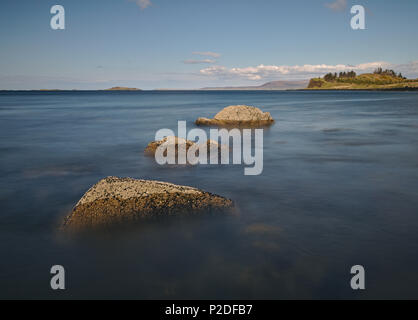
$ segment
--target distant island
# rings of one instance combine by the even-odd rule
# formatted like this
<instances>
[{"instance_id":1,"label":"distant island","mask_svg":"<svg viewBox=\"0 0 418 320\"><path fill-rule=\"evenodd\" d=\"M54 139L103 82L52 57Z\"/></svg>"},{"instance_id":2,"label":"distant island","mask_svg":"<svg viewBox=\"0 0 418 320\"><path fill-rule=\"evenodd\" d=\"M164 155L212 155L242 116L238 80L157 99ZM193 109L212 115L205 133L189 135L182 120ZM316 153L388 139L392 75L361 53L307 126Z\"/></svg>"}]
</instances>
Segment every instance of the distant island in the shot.
<instances>
[{"instance_id":1,"label":"distant island","mask_svg":"<svg viewBox=\"0 0 418 320\"><path fill-rule=\"evenodd\" d=\"M372 73L368 73L357 75L354 71L335 73L329 73L321 78L314 78L310 80L307 89L312 90L410 90L418 90L418 79L407 79L400 73L397 74L394 70L383 70L382 68L378 68Z\"/></svg>"},{"instance_id":2,"label":"distant island","mask_svg":"<svg viewBox=\"0 0 418 320\"><path fill-rule=\"evenodd\" d=\"M390 90L397 91L418 90L418 79L408 79L400 73L397 73L393 70L385 70L378 68L372 73L366 73L358 75L354 71L335 73L329 73L321 77L313 78L309 80L282 80L272 81L256 86L236 86L214 87L206 87L198 89L152 89L155 91L264 91L273 91L328 90ZM21 90L6 90L0 89L0 91L38 91L42 92L95 91L143 91L143 89L127 87L116 86L108 89L95 89L91 90L75 89L43 89Z\"/></svg>"},{"instance_id":3,"label":"distant island","mask_svg":"<svg viewBox=\"0 0 418 320\"><path fill-rule=\"evenodd\" d=\"M111 88L103 90L106 91L140 91L142 90L137 88L121 87L113 87Z\"/></svg>"},{"instance_id":4,"label":"distant island","mask_svg":"<svg viewBox=\"0 0 418 320\"><path fill-rule=\"evenodd\" d=\"M200 90L288 90L303 89L308 86L309 80L303 80L293 81L274 81L268 82L262 85L258 86L226 87L209 87L203 88Z\"/></svg>"}]
</instances>

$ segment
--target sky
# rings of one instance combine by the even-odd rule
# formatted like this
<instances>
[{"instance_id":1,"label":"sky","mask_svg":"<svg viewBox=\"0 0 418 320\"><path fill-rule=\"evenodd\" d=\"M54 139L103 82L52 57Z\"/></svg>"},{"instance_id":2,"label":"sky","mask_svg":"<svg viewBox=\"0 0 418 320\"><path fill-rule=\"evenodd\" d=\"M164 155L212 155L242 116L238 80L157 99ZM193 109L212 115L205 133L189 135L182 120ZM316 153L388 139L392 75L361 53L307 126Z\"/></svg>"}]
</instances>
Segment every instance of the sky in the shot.
<instances>
[{"instance_id":1,"label":"sky","mask_svg":"<svg viewBox=\"0 0 418 320\"><path fill-rule=\"evenodd\" d=\"M355 69L359 73L372 71L379 66L391 68L409 77L418 77L418 1L412 0L224 0L1 0L0 8L0 89L101 89L118 86L152 89L160 88L189 89L211 86L237 86L258 85L275 80L302 80L328 73ZM353 30L350 25L351 15L350 10L353 5L363 5L366 9L366 30ZM54 30L50 27L51 7L58 4L65 8L65 30Z\"/></svg>"}]
</instances>

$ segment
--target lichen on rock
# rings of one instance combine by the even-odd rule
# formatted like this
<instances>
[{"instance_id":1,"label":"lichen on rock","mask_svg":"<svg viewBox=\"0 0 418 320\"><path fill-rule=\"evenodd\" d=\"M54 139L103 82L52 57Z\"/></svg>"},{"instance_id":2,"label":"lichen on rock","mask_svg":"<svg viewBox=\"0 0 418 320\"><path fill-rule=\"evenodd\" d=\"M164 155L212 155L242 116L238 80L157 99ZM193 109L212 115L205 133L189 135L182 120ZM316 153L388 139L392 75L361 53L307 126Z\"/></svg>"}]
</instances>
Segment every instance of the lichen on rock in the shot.
<instances>
[{"instance_id":1,"label":"lichen on rock","mask_svg":"<svg viewBox=\"0 0 418 320\"><path fill-rule=\"evenodd\" d=\"M159 147L164 145L164 147L168 149L170 146L174 146L176 154L177 155L179 151L183 149L187 152L195 143L191 141L181 138L173 136L168 136L170 137L166 137L163 139L158 141L154 141L149 143L145 150L145 154L150 156L154 156L156 152Z\"/></svg>"},{"instance_id":2,"label":"lichen on rock","mask_svg":"<svg viewBox=\"0 0 418 320\"><path fill-rule=\"evenodd\" d=\"M159 147L163 147L164 149L163 155L167 157L167 152L170 148L171 145L175 151L175 156L178 156L179 150L185 151L186 153L190 150L198 156L200 148L206 148L206 152L208 156L213 155L221 155L222 151L229 152L229 148L228 147L210 139L205 142L200 143L196 143L192 141L181 138L170 136L158 141L153 141L148 144L144 152L148 156L155 156L156 152Z\"/></svg>"},{"instance_id":3,"label":"lichen on rock","mask_svg":"<svg viewBox=\"0 0 418 320\"><path fill-rule=\"evenodd\" d=\"M228 126L243 127L259 127L272 125L274 122L274 120L269 112L263 112L258 108L250 106L240 105L236 105L234 106L230 106L225 108L215 115L214 119L203 118L199 118L195 121L197 125L219 126L223 126L230 127Z\"/></svg>"},{"instance_id":4,"label":"lichen on rock","mask_svg":"<svg viewBox=\"0 0 418 320\"><path fill-rule=\"evenodd\" d=\"M231 212L235 206L232 200L191 187L177 185L165 182L146 180L139 180L128 178L108 177L100 181L88 190L76 205L72 211L66 218L62 226L63 230L83 230L93 228L106 228L118 225L162 217L179 216L192 216L202 214L214 214Z\"/></svg>"}]
</instances>

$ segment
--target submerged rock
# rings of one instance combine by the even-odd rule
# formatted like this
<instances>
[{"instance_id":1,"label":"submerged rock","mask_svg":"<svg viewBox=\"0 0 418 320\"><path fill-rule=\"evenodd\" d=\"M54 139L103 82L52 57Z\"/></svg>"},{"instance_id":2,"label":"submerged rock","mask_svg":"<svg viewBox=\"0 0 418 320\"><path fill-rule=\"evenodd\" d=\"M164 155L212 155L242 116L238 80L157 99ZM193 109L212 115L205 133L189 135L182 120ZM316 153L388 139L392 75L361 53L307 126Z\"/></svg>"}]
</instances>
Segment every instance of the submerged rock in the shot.
<instances>
[{"instance_id":1,"label":"submerged rock","mask_svg":"<svg viewBox=\"0 0 418 320\"><path fill-rule=\"evenodd\" d=\"M175 146L176 156L178 153L180 149L181 151L181 148L185 148L187 152L195 143L189 140L172 136L168 136L170 137L166 137L163 139L158 141L154 141L148 144L148 145L145 150L145 154L147 155L154 156L158 147L162 146L164 144L166 148L173 145Z\"/></svg>"},{"instance_id":2,"label":"submerged rock","mask_svg":"<svg viewBox=\"0 0 418 320\"><path fill-rule=\"evenodd\" d=\"M268 126L273 124L274 120L271 115L267 112L263 112L258 108L250 106L240 105L235 106L230 106L225 108L217 114L215 116L213 119L203 118L199 118L195 121L197 125L229 126L250 127L255 127Z\"/></svg>"},{"instance_id":3,"label":"submerged rock","mask_svg":"<svg viewBox=\"0 0 418 320\"><path fill-rule=\"evenodd\" d=\"M206 213L213 214L227 212L233 209L234 205L232 201L223 197L200 190L192 187L182 186L164 182L145 180L139 180L128 178L109 177L100 181L88 190L76 205L71 213L65 220L63 224L63 230L77 230L101 227L105 228L128 223L161 217L198 215Z\"/></svg>"},{"instance_id":4,"label":"submerged rock","mask_svg":"<svg viewBox=\"0 0 418 320\"><path fill-rule=\"evenodd\" d=\"M165 151L164 152L164 156L168 155L167 154L167 150L170 146L174 145L175 149L175 155L177 156L180 150L184 150L185 147L187 153L191 148L198 157L199 153L199 147L206 147L207 152L208 156L216 153L220 155L223 150L229 152L229 148L213 140L208 140L202 143L196 143L192 141L172 136L163 139L159 141L154 141L149 143L145 150L145 154L149 156L154 156L158 148L164 144Z\"/></svg>"}]
</instances>

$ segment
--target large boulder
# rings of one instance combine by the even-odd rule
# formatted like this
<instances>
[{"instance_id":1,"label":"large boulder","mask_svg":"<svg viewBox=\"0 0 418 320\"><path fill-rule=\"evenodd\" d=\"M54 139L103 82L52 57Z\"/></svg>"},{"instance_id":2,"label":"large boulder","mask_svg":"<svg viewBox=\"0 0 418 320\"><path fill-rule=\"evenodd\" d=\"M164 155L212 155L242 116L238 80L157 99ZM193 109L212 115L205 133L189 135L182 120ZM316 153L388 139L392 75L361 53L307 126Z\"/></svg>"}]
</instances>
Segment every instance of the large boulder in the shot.
<instances>
[{"instance_id":1,"label":"large boulder","mask_svg":"<svg viewBox=\"0 0 418 320\"><path fill-rule=\"evenodd\" d=\"M200 190L192 187L182 186L164 182L126 178L109 177L100 181L88 190L75 206L71 213L65 220L63 224L63 229L70 230L77 230L107 227L162 217L195 215L207 213L211 214L224 213L232 210L234 206L232 201L223 197Z\"/></svg>"},{"instance_id":2,"label":"large boulder","mask_svg":"<svg viewBox=\"0 0 418 320\"><path fill-rule=\"evenodd\" d=\"M267 112L263 112L258 108L250 106L240 105L230 106L225 108L217 114L215 116L213 119L203 118L198 118L196 122L197 125L222 126L254 127L259 127L272 125L275 122L271 115Z\"/></svg>"}]
</instances>

